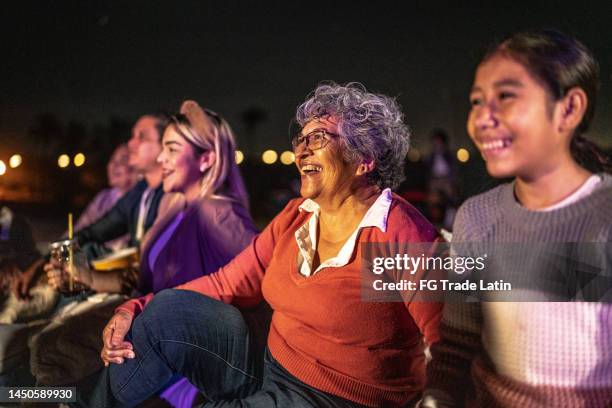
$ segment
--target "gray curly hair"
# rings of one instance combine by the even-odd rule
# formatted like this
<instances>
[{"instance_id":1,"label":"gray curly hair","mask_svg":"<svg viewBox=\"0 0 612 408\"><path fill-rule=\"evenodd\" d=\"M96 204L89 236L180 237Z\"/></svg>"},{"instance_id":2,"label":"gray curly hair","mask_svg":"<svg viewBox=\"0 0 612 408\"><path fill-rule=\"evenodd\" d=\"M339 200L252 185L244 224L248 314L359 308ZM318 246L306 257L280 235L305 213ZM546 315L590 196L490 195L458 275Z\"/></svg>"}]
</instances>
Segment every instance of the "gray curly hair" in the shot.
<instances>
[{"instance_id":1,"label":"gray curly hair","mask_svg":"<svg viewBox=\"0 0 612 408\"><path fill-rule=\"evenodd\" d=\"M403 120L403 114L396 100L385 95L369 93L362 84L353 82L342 85L330 82L320 84L296 110L296 120L301 127L316 117L331 115L337 119L341 137L346 147L344 156L347 161L373 160L376 168L367 175L369 182L382 188L397 188L404 178L404 162L409 149L410 139L410 132Z\"/></svg>"}]
</instances>

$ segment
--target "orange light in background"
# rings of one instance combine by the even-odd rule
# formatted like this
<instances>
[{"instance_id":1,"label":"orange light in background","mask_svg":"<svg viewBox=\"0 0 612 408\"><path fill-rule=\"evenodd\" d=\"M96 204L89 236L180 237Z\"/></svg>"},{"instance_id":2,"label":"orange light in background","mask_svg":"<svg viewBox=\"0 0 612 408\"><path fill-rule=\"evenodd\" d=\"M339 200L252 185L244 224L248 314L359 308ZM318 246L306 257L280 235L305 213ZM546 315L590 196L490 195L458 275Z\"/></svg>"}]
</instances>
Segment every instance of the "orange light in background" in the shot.
<instances>
[{"instance_id":1,"label":"orange light in background","mask_svg":"<svg viewBox=\"0 0 612 408\"><path fill-rule=\"evenodd\" d=\"M22 164L22 159L21 155L17 154L15 154L11 156L9 160L9 166L12 168L16 168Z\"/></svg>"},{"instance_id":2,"label":"orange light in background","mask_svg":"<svg viewBox=\"0 0 612 408\"><path fill-rule=\"evenodd\" d=\"M6 172L6 165L1 159L0 161L0 176L5 174Z\"/></svg>"},{"instance_id":3,"label":"orange light in background","mask_svg":"<svg viewBox=\"0 0 612 408\"><path fill-rule=\"evenodd\" d=\"M85 162L85 155L82 153L77 153L74 157L73 162L76 167L78 167L82 166Z\"/></svg>"},{"instance_id":4,"label":"orange light in background","mask_svg":"<svg viewBox=\"0 0 612 408\"><path fill-rule=\"evenodd\" d=\"M276 162L278 158L278 155L276 151L272 150L266 150L262 155L262 161L266 164L272 164Z\"/></svg>"},{"instance_id":5,"label":"orange light in background","mask_svg":"<svg viewBox=\"0 0 612 408\"><path fill-rule=\"evenodd\" d=\"M468 161L470 157L469 151L468 150L464 148L461 148L457 150L457 158L460 162L464 163Z\"/></svg>"},{"instance_id":6,"label":"orange light in background","mask_svg":"<svg viewBox=\"0 0 612 408\"><path fill-rule=\"evenodd\" d=\"M61 168L65 168L69 166L70 162L70 158L67 154L63 154L58 157L58 166Z\"/></svg>"},{"instance_id":7,"label":"orange light in background","mask_svg":"<svg viewBox=\"0 0 612 408\"><path fill-rule=\"evenodd\" d=\"M235 154L235 158L236 164L238 164L242 163L244 159L244 155L242 151L238 150L236 150Z\"/></svg>"},{"instance_id":8,"label":"orange light in background","mask_svg":"<svg viewBox=\"0 0 612 408\"><path fill-rule=\"evenodd\" d=\"M410 148L410 149L407 156L410 161L413 162L417 162L420 160L421 156L421 155L418 149L414 148Z\"/></svg>"},{"instance_id":9,"label":"orange light in background","mask_svg":"<svg viewBox=\"0 0 612 408\"><path fill-rule=\"evenodd\" d=\"M295 160L295 156L293 152L289 151L285 151L281 154L280 159L280 160L283 164L287 165L291 165Z\"/></svg>"}]
</instances>

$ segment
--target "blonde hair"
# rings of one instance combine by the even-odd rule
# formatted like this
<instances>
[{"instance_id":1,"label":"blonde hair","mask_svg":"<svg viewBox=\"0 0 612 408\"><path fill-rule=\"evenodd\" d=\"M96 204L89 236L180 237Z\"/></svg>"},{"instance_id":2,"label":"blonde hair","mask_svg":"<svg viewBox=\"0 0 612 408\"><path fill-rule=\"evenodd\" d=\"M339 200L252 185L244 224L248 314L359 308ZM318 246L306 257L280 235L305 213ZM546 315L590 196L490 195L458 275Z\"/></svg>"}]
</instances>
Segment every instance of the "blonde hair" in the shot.
<instances>
[{"instance_id":1,"label":"blonde hair","mask_svg":"<svg viewBox=\"0 0 612 408\"><path fill-rule=\"evenodd\" d=\"M214 112L207 109L202 109L195 101L185 101L181 107L181 114L172 117L171 125L198 151L211 151L215 153L215 159L213 164L203 175L200 183L201 187L200 193L201 197L206 197L236 201L248 209L248 195L241 175L235 160L236 143L232 129L226 121Z\"/></svg>"}]
</instances>

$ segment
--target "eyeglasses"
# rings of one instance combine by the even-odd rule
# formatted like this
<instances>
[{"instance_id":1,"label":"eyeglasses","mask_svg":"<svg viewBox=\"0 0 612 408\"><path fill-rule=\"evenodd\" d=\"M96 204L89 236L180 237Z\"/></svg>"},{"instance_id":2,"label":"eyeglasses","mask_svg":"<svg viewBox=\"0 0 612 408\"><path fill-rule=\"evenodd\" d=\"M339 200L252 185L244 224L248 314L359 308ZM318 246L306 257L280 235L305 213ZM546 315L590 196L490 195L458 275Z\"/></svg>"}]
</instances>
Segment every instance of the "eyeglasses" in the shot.
<instances>
[{"instance_id":1,"label":"eyeglasses","mask_svg":"<svg viewBox=\"0 0 612 408\"><path fill-rule=\"evenodd\" d=\"M324 148L328 144L330 140L330 136L339 137L339 135L334 133L329 132L323 129L318 129L311 132L306 135L299 134L292 139L292 146L294 151L296 151L298 147L303 146L304 149L309 149L312 151L318 150Z\"/></svg>"}]
</instances>

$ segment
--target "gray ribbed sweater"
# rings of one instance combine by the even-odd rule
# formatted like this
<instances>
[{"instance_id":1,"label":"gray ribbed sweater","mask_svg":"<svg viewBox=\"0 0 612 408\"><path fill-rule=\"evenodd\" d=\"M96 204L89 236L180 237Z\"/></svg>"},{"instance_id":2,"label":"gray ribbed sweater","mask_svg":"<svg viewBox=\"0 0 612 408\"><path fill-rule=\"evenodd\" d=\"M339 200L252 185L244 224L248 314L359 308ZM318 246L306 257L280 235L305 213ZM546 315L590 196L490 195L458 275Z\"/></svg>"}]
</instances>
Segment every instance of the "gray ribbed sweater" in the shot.
<instances>
[{"instance_id":1,"label":"gray ribbed sweater","mask_svg":"<svg viewBox=\"0 0 612 408\"><path fill-rule=\"evenodd\" d=\"M535 303L486 302L446 304L440 330L442 341L432 347L433 358L428 367L428 382L426 394L436 397L439 407L466 404L473 406L596 407L612 407L612 305L601 303L571 302L563 303ZM602 175L603 179L594 192L569 206L548 212L531 211L521 206L515 199L513 183L503 185L470 199L460 208L455 222L453 242L506 243L526 242L537 243L572 242L612 242L612 176ZM528 273L538 274L537 269Z\"/></svg>"}]
</instances>

